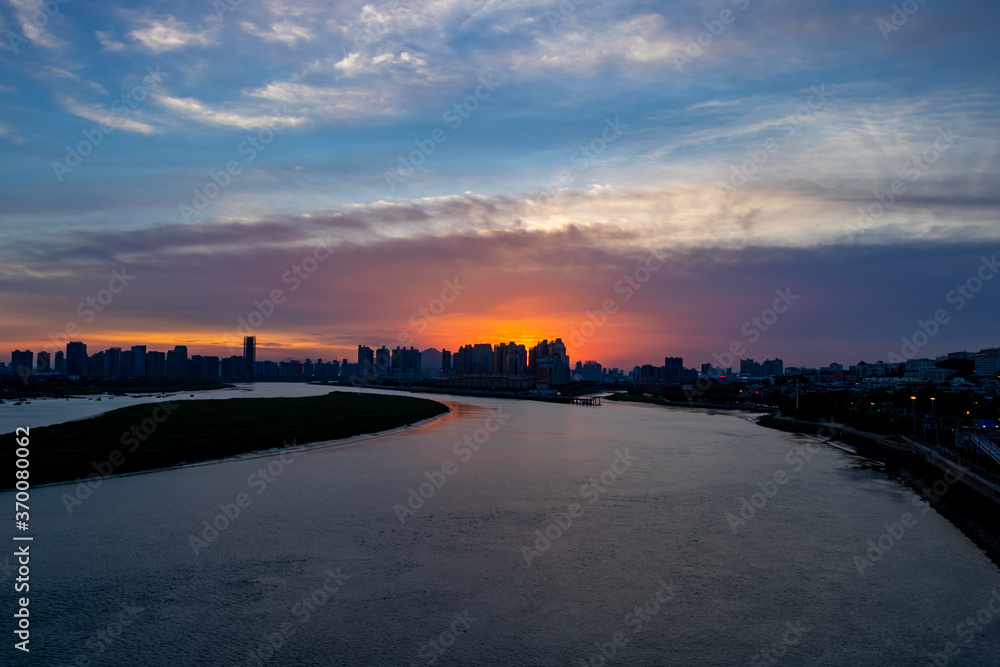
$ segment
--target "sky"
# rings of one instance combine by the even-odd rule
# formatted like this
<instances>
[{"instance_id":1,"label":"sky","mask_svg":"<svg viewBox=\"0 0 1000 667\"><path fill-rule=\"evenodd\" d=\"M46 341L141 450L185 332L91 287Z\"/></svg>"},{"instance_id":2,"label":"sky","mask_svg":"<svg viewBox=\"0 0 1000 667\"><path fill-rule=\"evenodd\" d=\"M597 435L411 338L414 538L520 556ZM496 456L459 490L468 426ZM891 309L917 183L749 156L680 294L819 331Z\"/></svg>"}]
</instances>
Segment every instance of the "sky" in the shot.
<instances>
[{"instance_id":1,"label":"sky","mask_svg":"<svg viewBox=\"0 0 1000 667\"><path fill-rule=\"evenodd\" d=\"M995 261L1000 245L1000 6L989 1L722 0L706 2L492 1L324 2L269 0L116 3L79 0L0 0L0 356L14 349L63 349L66 339L86 341L91 352L112 346L189 347L190 354L239 354L242 334L257 335L259 358L356 358L357 344L456 349L462 343L564 339L572 358L628 368L680 355L688 367L739 356L810 366L930 356L1000 344L1000 281Z\"/></svg>"}]
</instances>

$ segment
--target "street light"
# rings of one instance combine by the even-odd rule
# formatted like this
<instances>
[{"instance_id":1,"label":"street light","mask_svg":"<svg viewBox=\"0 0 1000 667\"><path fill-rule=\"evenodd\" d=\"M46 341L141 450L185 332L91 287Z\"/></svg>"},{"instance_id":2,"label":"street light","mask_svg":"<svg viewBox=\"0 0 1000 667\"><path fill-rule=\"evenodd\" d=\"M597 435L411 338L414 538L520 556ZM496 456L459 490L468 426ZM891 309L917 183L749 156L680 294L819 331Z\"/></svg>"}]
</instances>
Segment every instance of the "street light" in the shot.
<instances>
[{"instance_id":1,"label":"street light","mask_svg":"<svg viewBox=\"0 0 1000 667\"><path fill-rule=\"evenodd\" d=\"M934 410L936 398L934 397L930 397L932 412L932 422L935 426L935 444L938 444L938 427L934 415Z\"/></svg>"},{"instance_id":2,"label":"street light","mask_svg":"<svg viewBox=\"0 0 1000 667\"><path fill-rule=\"evenodd\" d=\"M915 401L917 397L914 394L911 398L911 415L913 419L914 436L916 435L915 428L916 423L915 412Z\"/></svg>"}]
</instances>

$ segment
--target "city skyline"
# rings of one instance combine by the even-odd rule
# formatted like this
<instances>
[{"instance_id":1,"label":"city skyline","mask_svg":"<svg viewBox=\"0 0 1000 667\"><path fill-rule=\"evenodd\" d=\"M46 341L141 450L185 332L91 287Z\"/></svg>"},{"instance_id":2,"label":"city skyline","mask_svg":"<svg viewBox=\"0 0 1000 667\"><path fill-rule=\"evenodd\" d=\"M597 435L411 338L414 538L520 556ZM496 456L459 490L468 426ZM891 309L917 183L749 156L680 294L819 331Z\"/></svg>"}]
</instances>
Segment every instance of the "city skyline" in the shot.
<instances>
[{"instance_id":1,"label":"city skyline","mask_svg":"<svg viewBox=\"0 0 1000 667\"><path fill-rule=\"evenodd\" d=\"M391 348L384 344L376 347L360 344L349 354L342 356L315 356L315 363L331 362L340 366L367 367L371 370L395 368L394 362L390 361L389 354L402 353L412 350L417 353L417 368L420 368L420 355L432 352L447 359L446 366L439 365L434 368L462 372L457 356L468 349L471 356L483 347L487 355L486 364L495 366L493 370L479 368L471 365L464 372L471 374L497 372L496 366L504 367L503 373L513 374L523 372L533 366L537 349L544 347L547 356L550 343L547 338L530 345L522 345L515 342L466 343L454 349L396 346ZM115 351L136 353L140 351L147 359L149 354L158 354L164 357L163 364L167 364L171 353L183 353L185 361L193 357L214 359L216 364L234 359L240 359L232 374L222 373L222 377L254 377L254 360L258 363L302 362L313 363L314 357L299 357L289 356L272 359L259 358L256 351L256 336L246 336L241 344L241 354L230 354L225 357L189 352L188 346L175 345L174 349L164 352L148 349L149 345L115 346L105 349L90 349L90 355L85 341L69 341L63 351L50 347L43 350L14 350L0 358L10 358L11 362L6 368L12 372L18 365L19 355L30 355L31 361L26 365L33 370L43 369L39 354L46 356L45 370L54 371L57 360L65 365L67 375L84 375L70 370L82 368L89 356ZM893 366L913 362L959 358L970 358L986 353L995 358L999 344L975 349L952 350L940 355L918 354L922 351L923 345L911 345L911 350L902 350L908 354L888 359L870 358L844 364L836 360L814 365L788 363L781 357L761 359L752 355L735 354L730 350L713 354L709 360L689 360L689 365L684 365L684 357L664 356L664 365L675 364L681 370L701 371L701 375L712 376L705 368L716 374L727 371L736 375L755 375L744 371L749 366L768 370L773 361L778 372L757 373L766 376L783 375L783 370L801 368L841 370L845 367L882 364ZM569 370L578 369L578 364L596 364L606 370L613 369L626 373L645 367L658 366L649 360L623 365L604 363L601 359L573 357L561 337L554 337L550 345L560 345ZM516 362L497 361L496 353L513 348L520 348ZM509 356L511 352L504 352L499 359ZM379 357L383 350L386 354L384 360ZM426 364L424 370L432 370ZM251 361L245 366L247 357ZM133 368L141 368L138 363ZM352 373L359 374L355 368Z\"/></svg>"}]
</instances>

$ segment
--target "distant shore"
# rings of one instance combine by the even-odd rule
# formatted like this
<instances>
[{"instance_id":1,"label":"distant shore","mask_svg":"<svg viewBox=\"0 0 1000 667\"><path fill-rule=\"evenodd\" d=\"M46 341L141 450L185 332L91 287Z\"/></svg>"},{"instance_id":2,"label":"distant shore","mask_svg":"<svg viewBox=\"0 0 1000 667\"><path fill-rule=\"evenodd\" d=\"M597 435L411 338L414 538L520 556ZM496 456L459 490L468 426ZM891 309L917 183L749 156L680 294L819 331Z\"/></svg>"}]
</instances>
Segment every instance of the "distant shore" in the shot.
<instances>
[{"instance_id":1,"label":"distant shore","mask_svg":"<svg viewBox=\"0 0 1000 667\"><path fill-rule=\"evenodd\" d=\"M246 453L278 449L384 431L414 424L450 411L443 403L421 398L333 391L325 395L299 398L238 398L218 400L172 400L125 407L83 420L30 429L31 465L31 485L103 478L110 475L142 472L226 458ZM15 447L6 448L9 470L14 470ZM3 489L13 488L14 475L3 481ZM14 442L13 432L0 437L5 442Z\"/></svg>"},{"instance_id":2,"label":"distant shore","mask_svg":"<svg viewBox=\"0 0 1000 667\"><path fill-rule=\"evenodd\" d=\"M0 384L0 400L11 401L51 398L67 398L108 394L116 396L129 395L150 395L225 389L234 387L234 384L211 380L183 379L124 379L99 381L89 379L49 381L34 381L26 385L17 379L6 377Z\"/></svg>"},{"instance_id":3,"label":"distant shore","mask_svg":"<svg viewBox=\"0 0 1000 667\"><path fill-rule=\"evenodd\" d=\"M616 401L644 403L674 407L711 410L742 411L759 413L764 412L773 412L775 408L754 405L752 406L742 405L720 404L700 402L673 401L657 397L622 393L616 393L606 398Z\"/></svg>"},{"instance_id":4,"label":"distant shore","mask_svg":"<svg viewBox=\"0 0 1000 667\"><path fill-rule=\"evenodd\" d=\"M483 390L442 387L410 386L367 384L325 384L321 382L313 382L309 384L320 386L350 386L359 388L391 391L405 393L418 393L463 396L513 399L566 404L570 404L579 395L565 396L550 394L531 394L524 392ZM597 388L592 393L603 393L610 390Z\"/></svg>"}]
</instances>

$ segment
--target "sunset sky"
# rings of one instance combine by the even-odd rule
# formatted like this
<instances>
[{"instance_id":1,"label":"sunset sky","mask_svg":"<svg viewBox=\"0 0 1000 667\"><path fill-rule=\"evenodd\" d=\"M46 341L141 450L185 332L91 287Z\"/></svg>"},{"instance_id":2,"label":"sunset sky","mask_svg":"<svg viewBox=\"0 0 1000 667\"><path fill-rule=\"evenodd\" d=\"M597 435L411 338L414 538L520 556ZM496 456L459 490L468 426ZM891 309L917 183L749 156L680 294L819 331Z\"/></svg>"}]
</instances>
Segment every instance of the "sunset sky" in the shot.
<instances>
[{"instance_id":1,"label":"sunset sky","mask_svg":"<svg viewBox=\"0 0 1000 667\"><path fill-rule=\"evenodd\" d=\"M748 358L782 357L788 366L884 360L940 309L949 316L918 356L1000 345L1000 281L992 260L1000 253L1000 6L991 1L900 3L866 1L560 2L429 0L396 3L271 1L102 3L89 0L0 0L0 360L16 348L44 349L71 327L92 352L111 346L188 344L190 353L238 355L241 324L257 311L258 358L356 358L357 344L456 348L463 343L564 338L572 357L627 367L680 355L691 368L741 342ZM778 291L797 296L765 331L744 325L774 305ZM106 304L86 305L109 288L113 270L123 274ZM611 300L615 311L590 317Z\"/></svg>"}]
</instances>

